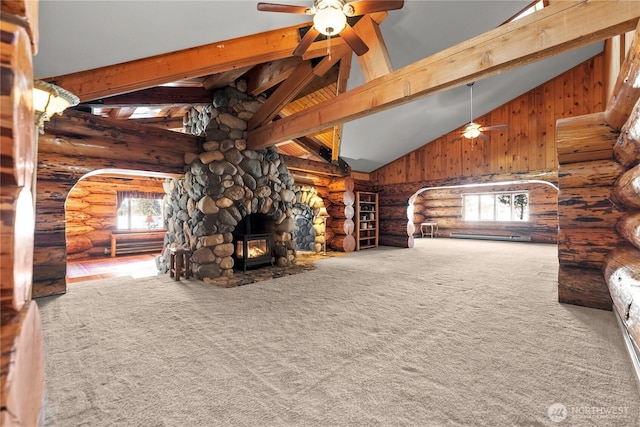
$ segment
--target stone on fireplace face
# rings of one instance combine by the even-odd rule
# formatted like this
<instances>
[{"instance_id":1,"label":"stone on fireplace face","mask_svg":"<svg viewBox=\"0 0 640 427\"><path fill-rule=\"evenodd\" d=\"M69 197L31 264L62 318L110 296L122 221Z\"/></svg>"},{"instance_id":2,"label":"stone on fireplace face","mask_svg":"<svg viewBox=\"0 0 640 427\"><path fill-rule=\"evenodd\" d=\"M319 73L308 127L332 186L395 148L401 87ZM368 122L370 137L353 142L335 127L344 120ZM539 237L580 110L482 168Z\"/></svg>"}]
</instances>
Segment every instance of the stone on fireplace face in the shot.
<instances>
[{"instance_id":1,"label":"stone on fireplace face","mask_svg":"<svg viewBox=\"0 0 640 427\"><path fill-rule=\"evenodd\" d=\"M261 97L254 98L240 90L245 84L216 91L211 105L191 112L185 119L185 129L204 130L203 152L196 156L184 156L192 161L185 166L186 173L184 178L164 186L171 208L168 212L167 225L172 231L168 246L189 245L195 256L191 259L195 276L200 279L231 275L233 266L233 233L245 217L254 214L261 214L270 219L274 227L269 233L273 247L268 250L277 253L276 262L280 267L295 263L296 246L290 239L295 226L292 209L297 189L281 157L275 148L271 148L257 151L246 148L246 136L247 122L264 101Z\"/></svg>"}]
</instances>

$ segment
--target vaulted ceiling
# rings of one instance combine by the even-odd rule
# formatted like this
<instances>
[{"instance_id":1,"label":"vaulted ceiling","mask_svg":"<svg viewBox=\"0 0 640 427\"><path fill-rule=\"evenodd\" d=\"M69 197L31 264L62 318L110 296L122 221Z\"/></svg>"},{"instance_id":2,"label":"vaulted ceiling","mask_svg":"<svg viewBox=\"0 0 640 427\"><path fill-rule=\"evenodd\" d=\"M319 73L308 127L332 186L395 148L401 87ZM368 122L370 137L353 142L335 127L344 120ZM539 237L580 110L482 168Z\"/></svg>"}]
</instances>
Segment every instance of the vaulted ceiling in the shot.
<instances>
[{"instance_id":1,"label":"vaulted ceiling","mask_svg":"<svg viewBox=\"0 0 640 427\"><path fill-rule=\"evenodd\" d=\"M334 148L354 170L369 172L470 121L468 82L475 80L473 105L476 118L602 51L602 42L584 42L544 55L517 62L518 52L509 53L511 40L518 51L524 41L516 39L516 32L503 32L501 44L490 44L490 55L512 57L494 70L474 56L474 44L465 47L463 42L495 29L530 3L530 1L405 1L403 9L366 16L353 27L371 48L369 53L359 58L352 54L340 38L332 38L328 57L326 42L315 42L302 59L291 54L300 37L299 29L308 26L309 16L260 12L253 1L67 1L45 0L40 2L40 49L34 60L36 77L50 79L81 96L82 105L95 113L117 119L137 120L170 129L180 127L184 113L194 105L209 103L212 91L242 76L247 80L249 93L266 93L268 99L252 124L256 140L277 139L281 152L292 156L316 158ZM405 84L406 100L396 93L397 100L377 100L368 93L373 82L394 75L393 70L411 69L411 79L434 61L425 60L444 50L456 61L466 54L470 64L457 64L460 76L427 76L416 94L409 78ZM300 115L314 104L328 105L345 91L345 105L334 102L327 111ZM297 125L287 129L266 126L272 119ZM389 91L400 92L400 76L388 79ZM360 101L360 113L346 113ZM278 3L309 5L310 0ZM457 57L449 49L458 44ZM429 90L438 85L438 77L443 89ZM540 41L530 38L532 46ZM363 88L359 97L355 90Z\"/></svg>"}]
</instances>

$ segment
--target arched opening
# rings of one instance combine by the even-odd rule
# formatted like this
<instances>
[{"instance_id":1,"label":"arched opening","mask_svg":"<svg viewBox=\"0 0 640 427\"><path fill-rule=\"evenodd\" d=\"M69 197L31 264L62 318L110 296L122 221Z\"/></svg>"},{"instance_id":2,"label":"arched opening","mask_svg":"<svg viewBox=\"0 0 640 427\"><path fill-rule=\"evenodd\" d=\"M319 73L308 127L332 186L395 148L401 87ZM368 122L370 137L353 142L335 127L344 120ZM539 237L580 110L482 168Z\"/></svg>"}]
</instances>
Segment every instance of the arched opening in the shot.
<instances>
[{"instance_id":1,"label":"arched opening","mask_svg":"<svg viewBox=\"0 0 640 427\"><path fill-rule=\"evenodd\" d=\"M426 187L415 192L409 199L407 213L407 230L410 240L414 237L422 237L421 224L437 224L438 236L442 237L529 241L545 243L556 243L558 223L557 211L558 187L550 182L542 180L520 180L444 186ZM472 212L470 202L477 203L477 209ZM485 203L485 208L482 212L481 201Z\"/></svg>"},{"instance_id":2,"label":"arched opening","mask_svg":"<svg viewBox=\"0 0 640 427\"><path fill-rule=\"evenodd\" d=\"M166 230L164 226L163 205L164 194L163 184L166 178L173 175L128 170L102 169L85 175L70 189L65 202L65 230L67 261L67 281L72 282L95 278L125 276L140 277L152 276L157 274L155 259L162 251Z\"/></svg>"}]
</instances>

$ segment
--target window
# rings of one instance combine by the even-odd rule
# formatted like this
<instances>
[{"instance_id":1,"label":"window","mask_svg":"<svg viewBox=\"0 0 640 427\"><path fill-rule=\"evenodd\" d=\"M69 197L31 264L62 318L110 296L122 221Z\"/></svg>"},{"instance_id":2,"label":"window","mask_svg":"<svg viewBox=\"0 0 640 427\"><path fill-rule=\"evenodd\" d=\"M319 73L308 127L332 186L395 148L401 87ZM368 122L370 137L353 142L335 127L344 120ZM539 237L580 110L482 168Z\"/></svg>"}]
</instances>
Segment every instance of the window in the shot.
<instances>
[{"instance_id":1,"label":"window","mask_svg":"<svg viewBox=\"0 0 640 427\"><path fill-rule=\"evenodd\" d=\"M470 194L463 195L463 220L468 221L528 221L528 194L520 192L513 192L511 193L492 193Z\"/></svg>"},{"instance_id":2,"label":"window","mask_svg":"<svg viewBox=\"0 0 640 427\"><path fill-rule=\"evenodd\" d=\"M163 228L162 220L163 216L162 207L162 194L148 193L123 192L118 194L117 222L116 227L119 230L152 229Z\"/></svg>"}]
</instances>

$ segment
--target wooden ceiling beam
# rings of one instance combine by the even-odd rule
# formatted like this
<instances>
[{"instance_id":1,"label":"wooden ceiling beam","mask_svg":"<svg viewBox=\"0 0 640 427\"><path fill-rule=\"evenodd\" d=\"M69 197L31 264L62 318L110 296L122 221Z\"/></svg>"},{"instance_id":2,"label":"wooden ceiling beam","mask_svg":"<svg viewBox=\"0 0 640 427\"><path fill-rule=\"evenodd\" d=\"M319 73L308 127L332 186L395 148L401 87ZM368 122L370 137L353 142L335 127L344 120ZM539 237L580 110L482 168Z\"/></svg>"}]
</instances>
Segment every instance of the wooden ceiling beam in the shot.
<instances>
[{"instance_id":1,"label":"wooden ceiling beam","mask_svg":"<svg viewBox=\"0 0 640 427\"><path fill-rule=\"evenodd\" d=\"M117 150L130 144L140 144L150 146L167 151L174 151L178 153L190 152L198 153L198 137L191 135L174 132L142 124L135 120L118 120L101 117L68 108L62 116L54 115L51 120L45 123L45 131L51 134L62 137L70 135L81 140L116 140L117 144L111 147ZM152 156L149 161L154 161Z\"/></svg>"},{"instance_id":2,"label":"wooden ceiling beam","mask_svg":"<svg viewBox=\"0 0 640 427\"><path fill-rule=\"evenodd\" d=\"M342 59L340 63L339 72L337 80L337 95L346 92L351 69L352 56L349 56ZM339 161L340 146L342 137L343 125L334 125L333 132L331 154L331 159L334 163Z\"/></svg>"},{"instance_id":3,"label":"wooden ceiling beam","mask_svg":"<svg viewBox=\"0 0 640 427\"><path fill-rule=\"evenodd\" d=\"M235 70L241 68L290 57L300 40L298 29L312 24L308 23L298 25L205 45L127 62L44 79L54 83L78 96L82 102L144 89L181 80L193 78ZM308 59L326 55L327 45L326 41L314 43L306 52ZM336 38L331 41L331 49L346 45L343 40Z\"/></svg>"},{"instance_id":4,"label":"wooden ceiling beam","mask_svg":"<svg viewBox=\"0 0 640 427\"><path fill-rule=\"evenodd\" d=\"M289 77L294 71L298 65L303 61L299 56L292 57L266 63L256 67L248 73L247 80L247 92L253 96L257 96L280 83Z\"/></svg>"},{"instance_id":5,"label":"wooden ceiling beam","mask_svg":"<svg viewBox=\"0 0 640 427\"><path fill-rule=\"evenodd\" d=\"M168 130L182 129L183 125L183 117L154 117L156 118L134 119L135 123L151 126L163 129Z\"/></svg>"},{"instance_id":6,"label":"wooden ceiling beam","mask_svg":"<svg viewBox=\"0 0 640 427\"><path fill-rule=\"evenodd\" d=\"M227 86L234 82L252 68L252 66L245 66L229 71L221 73L214 74L206 78L203 83L203 87L208 90L216 89Z\"/></svg>"},{"instance_id":7,"label":"wooden ceiling beam","mask_svg":"<svg viewBox=\"0 0 640 427\"><path fill-rule=\"evenodd\" d=\"M308 60L301 63L285 82L282 83L260 108L249 121L248 128L252 129L272 120L284 106L294 99L297 94L316 76L322 76L338 62L343 57L351 53L350 47L342 46L335 49L330 56L324 58L313 68Z\"/></svg>"},{"instance_id":8,"label":"wooden ceiling beam","mask_svg":"<svg viewBox=\"0 0 640 427\"><path fill-rule=\"evenodd\" d=\"M136 108L137 107L124 107L122 108L113 108L109 113L109 118L111 118L119 120L123 120L127 119L135 112Z\"/></svg>"},{"instance_id":9,"label":"wooden ceiling beam","mask_svg":"<svg viewBox=\"0 0 640 427\"><path fill-rule=\"evenodd\" d=\"M508 70L519 67L635 29L640 17L640 1L570 1L552 2L549 7L523 18L505 25L423 59L300 112L250 131L248 138L248 147L252 149L263 148L369 115Z\"/></svg>"},{"instance_id":10,"label":"wooden ceiling beam","mask_svg":"<svg viewBox=\"0 0 640 427\"><path fill-rule=\"evenodd\" d=\"M150 106L161 105L165 106L206 105L212 102L213 91L195 87L171 87L162 86L151 88L122 95L118 95L85 102L83 105L100 107L105 108L118 108L130 106Z\"/></svg>"},{"instance_id":11,"label":"wooden ceiling beam","mask_svg":"<svg viewBox=\"0 0 640 427\"><path fill-rule=\"evenodd\" d=\"M367 82L387 74L393 70L388 50L384 41L378 24L366 14L359 22L357 26L357 33L367 45L369 47L369 51L363 55L357 57L364 77L365 82Z\"/></svg>"},{"instance_id":12,"label":"wooden ceiling beam","mask_svg":"<svg viewBox=\"0 0 640 427\"><path fill-rule=\"evenodd\" d=\"M338 166L330 163L320 162L289 156L282 156L286 165L287 169L320 175L327 176L348 176L350 172L344 170Z\"/></svg>"}]
</instances>

